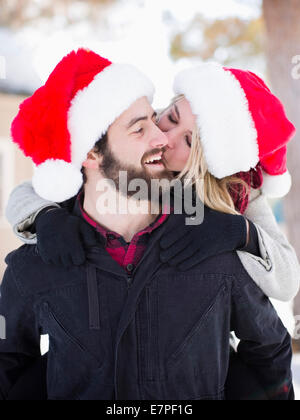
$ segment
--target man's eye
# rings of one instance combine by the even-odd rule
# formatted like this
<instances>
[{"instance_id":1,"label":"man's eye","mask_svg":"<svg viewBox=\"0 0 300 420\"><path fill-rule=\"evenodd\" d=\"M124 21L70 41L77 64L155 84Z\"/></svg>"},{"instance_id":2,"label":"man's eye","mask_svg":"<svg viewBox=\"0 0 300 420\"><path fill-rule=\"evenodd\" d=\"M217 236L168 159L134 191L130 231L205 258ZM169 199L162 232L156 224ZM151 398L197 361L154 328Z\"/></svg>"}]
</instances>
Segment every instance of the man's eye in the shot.
<instances>
[{"instance_id":1,"label":"man's eye","mask_svg":"<svg viewBox=\"0 0 300 420\"><path fill-rule=\"evenodd\" d=\"M140 128L140 129L134 132L134 133L139 134L140 134L144 131L143 128Z\"/></svg>"}]
</instances>

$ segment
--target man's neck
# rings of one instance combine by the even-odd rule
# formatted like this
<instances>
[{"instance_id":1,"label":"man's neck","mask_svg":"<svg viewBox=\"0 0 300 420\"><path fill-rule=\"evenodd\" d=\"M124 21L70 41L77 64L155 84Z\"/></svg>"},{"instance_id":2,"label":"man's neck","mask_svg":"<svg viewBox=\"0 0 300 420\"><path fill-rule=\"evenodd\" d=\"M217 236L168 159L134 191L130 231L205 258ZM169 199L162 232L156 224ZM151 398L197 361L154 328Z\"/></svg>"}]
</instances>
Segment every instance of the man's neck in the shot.
<instances>
[{"instance_id":1,"label":"man's neck","mask_svg":"<svg viewBox=\"0 0 300 420\"><path fill-rule=\"evenodd\" d=\"M141 203L139 207L139 211L136 211L137 203L133 198L129 199L124 197L120 193L113 190L108 187L105 191L97 191L97 182L89 180L84 189L84 198L83 209L91 218L102 226L111 231L118 233L124 238L126 242L130 242L134 236L155 221L159 213L151 214L151 207L150 202L146 201ZM134 212L127 210L129 209L134 209Z\"/></svg>"}]
</instances>

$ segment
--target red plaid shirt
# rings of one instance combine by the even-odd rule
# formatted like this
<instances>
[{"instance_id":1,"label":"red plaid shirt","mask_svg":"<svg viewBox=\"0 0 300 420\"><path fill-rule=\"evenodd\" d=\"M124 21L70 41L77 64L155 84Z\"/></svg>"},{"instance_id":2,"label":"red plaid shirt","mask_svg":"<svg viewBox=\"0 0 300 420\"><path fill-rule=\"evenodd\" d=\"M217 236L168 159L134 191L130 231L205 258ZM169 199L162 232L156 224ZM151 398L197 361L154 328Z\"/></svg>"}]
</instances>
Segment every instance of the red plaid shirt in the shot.
<instances>
[{"instance_id":1,"label":"red plaid shirt","mask_svg":"<svg viewBox=\"0 0 300 420\"><path fill-rule=\"evenodd\" d=\"M246 193L244 186L234 184L236 185L231 186L230 190L230 194L234 202L236 210L243 214L244 214L247 209L249 202L250 192ZM240 172L235 175L240 178L246 182L250 188L257 189L261 188L263 183L263 179L262 168L259 162L255 169L251 169L247 172Z\"/></svg>"},{"instance_id":2,"label":"red plaid shirt","mask_svg":"<svg viewBox=\"0 0 300 420\"><path fill-rule=\"evenodd\" d=\"M159 215L157 219L149 226L145 229L137 233L133 238L130 243L127 243L122 236L115 232L110 231L93 220L83 209L83 193L80 193L77 198L82 217L104 237L106 245L106 250L117 263L126 270L129 275L132 272L141 260L147 247L150 235L153 231L162 225L168 218L169 214L165 214Z\"/></svg>"}]
</instances>

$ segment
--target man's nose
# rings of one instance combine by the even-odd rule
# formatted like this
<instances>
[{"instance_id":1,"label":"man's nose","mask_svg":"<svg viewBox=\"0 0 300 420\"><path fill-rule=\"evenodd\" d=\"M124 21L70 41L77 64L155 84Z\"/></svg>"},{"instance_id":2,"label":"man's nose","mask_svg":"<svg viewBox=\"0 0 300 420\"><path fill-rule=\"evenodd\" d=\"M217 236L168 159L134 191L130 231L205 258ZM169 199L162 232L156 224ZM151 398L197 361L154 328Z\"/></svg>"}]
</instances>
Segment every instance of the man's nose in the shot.
<instances>
[{"instance_id":1,"label":"man's nose","mask_svg":"<svg viewBox=\"0 0 300 420\"><path fill-rule=\"evenodd\" d=\"M168 139L167 135L163 132L156 126L155 126L153 134L153 137L150 143L151 147L156 148L162 148L168 145Z\"/></svg>"}]
</instances>

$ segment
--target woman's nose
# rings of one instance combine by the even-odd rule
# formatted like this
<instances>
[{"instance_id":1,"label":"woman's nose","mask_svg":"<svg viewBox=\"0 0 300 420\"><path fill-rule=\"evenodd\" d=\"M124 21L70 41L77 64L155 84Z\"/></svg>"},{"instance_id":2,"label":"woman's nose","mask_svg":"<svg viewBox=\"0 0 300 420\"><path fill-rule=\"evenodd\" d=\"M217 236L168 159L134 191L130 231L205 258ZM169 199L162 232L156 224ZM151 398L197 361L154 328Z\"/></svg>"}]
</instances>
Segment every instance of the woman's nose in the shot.
<instances>
[{"instance_id":1,"label":"woman's nose","mask_svg":"<svg viewBox=\"0 0 300 420\"><path fill-rule=\"evenodd\" d=\"M176 143L176 137L173 130L169 130L171 131L165 132L165 134L168 140L168 143L166 147L172 149L175 147Z\"/></svg>"}]
</instances>

